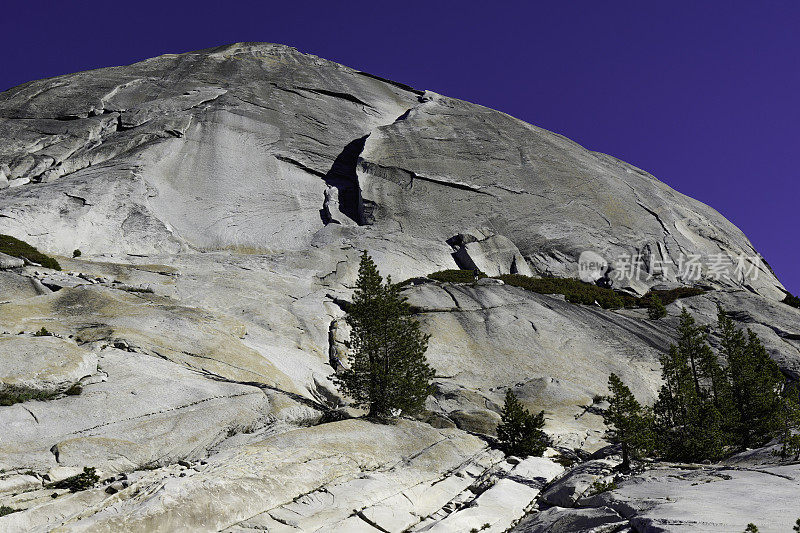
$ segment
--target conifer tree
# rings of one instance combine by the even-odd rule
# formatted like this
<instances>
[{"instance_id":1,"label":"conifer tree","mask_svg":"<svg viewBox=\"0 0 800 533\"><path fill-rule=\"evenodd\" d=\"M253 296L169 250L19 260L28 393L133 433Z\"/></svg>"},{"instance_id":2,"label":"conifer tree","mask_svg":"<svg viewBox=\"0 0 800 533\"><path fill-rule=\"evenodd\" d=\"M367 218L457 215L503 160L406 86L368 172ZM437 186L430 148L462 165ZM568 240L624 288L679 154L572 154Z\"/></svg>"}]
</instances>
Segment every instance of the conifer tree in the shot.
<instances>
[{"instance_id":1,"label":"conifer tree","mask_svg":"<svg viewBox=\"0 0 800 533\"><path fill-rule=\"evenodd\" d=\"M679 342L670 348L669 352L661 358L664 385L654 408L658 427L663 436L661 447L666 456L673 459L690 460L717 459L722 456L724 444L723 417L715 403L716 390L722 389L724 374L718 363L716 356L708 344L705 328L698 326L685 308L681 313L678 331Z\"/></svg>"},{"instance_id":2,"label":"conifer tree","mask_svg":"<svg viewBox=\"0 0 800 533\"><path fill-rule=\"evenodd\" d=\"M783 459L792 458L796 461L800 456L800 387L795 383L785 386L778 416L778 427L779 439L781 443L781 450L780 454ZM800 519L798 519L798 525L800 525Z\"/></svg>"},{"instance_id":3,"label":"conifer tree","mask_svg":"<svg viewBox=\"0 0 800 533\"><path fill-rule=\"evenodd\" d=\"M765 444L781 426L780 413L782 406L781 392L785 380L778 366L770 357L757 335L748 329L747 335L735 327L733 322L721 306L718 310L718 331L720 339L720 353L727 361L729 408L729 421L731 441L738 449Z\"/></svg>"},{"instance_id":4,"label":"conifer tree","mask_svg":"<svg viewBox=\"0 0 800 533\"><path fill-rule=\"evenodd\" d=\"M667 315L667 311L661 300L658 296L653 295L651 298L650 303L648 307L648 314L649 318L653 320L657 320L666 316Z\"/></svg>"},{"instance_id":5,"label":"conifer tree","mask_svg":"<svg viewBox=\"0 0 800 533\"><path fill-rule=\"evenodd\" d=\"M357 285L352 304L347 307L346 321L351 327L351 350L348 358L349 368L340 373L335 379L341 391L352 398L355 406L368 409L368 417L387 419L399 413L411 415L420 412L430 391L430 382L435 374L424 357L429 337L421 332L419 323L411 315L411 308L400 292L400 288L392 284L390 279L384 282L372 258L364 251L361 256Z\"/></svg>"},{"instance_id":6,"label":"conifer tree","mask_svg":"<svg viewBox=\"0 0 800 533\"><path fill-rule=\"evenodd\" d=\"M543 432L544 422L544 412L541 411L535 416L522 406L515 394L510 389L507 390L503 409L501 413L501 421L497 429L497 434L501 447L506 454L523 457L528 456L541 456L550 444L550 438Z\"/></svg>"},{"instance_id":7,"label":"conifer tree","mask_svg":"<svg viewBox=\"0 0 800 533\"><path fill-rule=\"evenodd\" d=\"M630 470L630 459L644 457L652 448L652 417L647 409L643 409L630 390L616 374L612 373L609 377L608 384L610 395L606 397L609 406L602 415L607 428L606 435L609 441L621 445L622 453L622 459L621 470L626 471Z\"/></svg>"}]
</instances>

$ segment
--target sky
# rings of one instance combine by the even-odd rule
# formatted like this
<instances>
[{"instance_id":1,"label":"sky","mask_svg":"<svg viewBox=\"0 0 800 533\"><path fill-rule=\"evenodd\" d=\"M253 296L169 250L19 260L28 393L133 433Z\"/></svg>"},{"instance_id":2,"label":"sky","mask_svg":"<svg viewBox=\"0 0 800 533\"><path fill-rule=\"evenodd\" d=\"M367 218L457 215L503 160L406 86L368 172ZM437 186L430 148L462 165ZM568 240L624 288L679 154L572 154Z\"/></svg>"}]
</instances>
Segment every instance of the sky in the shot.
<instances>
[{"instance_id":1,"label":"sky","mask_svg":"<svg viewBox=\"0 0 800 533\"><path fill-rule=\"evenodd\" d=\"M691 1L447 2L329 1L191 2L142 0L135 2L8 2L4 8L0 40L0 91L32 79L133 62L165 53L177 53L240 41L278 42L377 75L497 109L573 139L589 149L608 153L644 169L679 191L712 206L743 230L792 294L800 293L800 252L795 233L800 224L800 186L800 1Z\"/></svg>"}]
</instances>

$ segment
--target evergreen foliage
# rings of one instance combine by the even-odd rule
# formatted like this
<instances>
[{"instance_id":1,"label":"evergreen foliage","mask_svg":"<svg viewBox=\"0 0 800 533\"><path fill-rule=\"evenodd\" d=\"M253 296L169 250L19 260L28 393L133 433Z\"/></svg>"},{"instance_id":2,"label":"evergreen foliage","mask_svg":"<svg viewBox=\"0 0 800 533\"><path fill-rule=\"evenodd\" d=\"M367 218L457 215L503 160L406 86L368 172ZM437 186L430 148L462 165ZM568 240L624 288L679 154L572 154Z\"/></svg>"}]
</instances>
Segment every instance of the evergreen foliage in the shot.
<instances>
[{"instance_id":1,"label":"evergreen foliage","mask_svg":"<svg viewBox=\"0 0 800 533\"><path fill-rule=\"evenodd\" d=\"M0 252L4 253L11 256L25 259L38 264L44 267L56 270L62 270L57 260L39 252L36 248L20 240L8 235L0 235Z\"/></svg>"},{"instance_id":2,"label":"evergreen foliage","mask_svg":"<svg viewBox=\"0 0 800 533\"><path fill-rule=\"evenodd\" d=\"M781 301L786 304L796 308L800 308L800 297L795 296L789 293L786 293L785 299Z\"/></svg>"},{"instance_id":3,"label":"evergreen foliage","mask_svg":"<svg viewBox=\"0 0 800 533\"><path fill-rule=\"evenodd\" d=\"M783 459L792 458L796 461L800 456L800 388L796 383L784 388L782 400L778 417L778 431L781 444L781 449L780 454ZM800 519L798 519L798 525L800 525Z\"/></svg>"},{"instance_id":4,"label":"evergreen foliage","mask_svg":"<svg viewBox=\"0 0 800 533\"><path fill-rule=\"evenodd\" d=\"M479 279L488 277L487 275L479 270L461 269L452 269L435 272L426 276L430 279L441 282L462 283L473 283Z\"/></svg>"},{"instance_id":5,"label":"evergreen foliage","mask_svg":"<svg viewBox=\"0 0 800 533\"><path fill-rule=\"evenodd\" d=\"M648 309L648 314L649 318L653 320L657 320L666 316L667 312L665 307L661 300L658 296L655 295L651 297L650 302Z\"/></svg>"},{"instance_id":6,"label":"evergreen foliage","mask_svg":"<svg viewBox=\"0 0 800 533\"><path fill-rule=\"evenodd\" d=\"M412 415L421 411L430 392L430 383L435 373L424 357L429 337L422 332L419 324L411 315L411 309L405 298L400 295L401 287L392 284L390 279L384 281L371 257L364 251L361 257L357 285L352 304L347 307L346 321L352 327L349 367L335 378L342 392L352 398L355 406L368 410L368 416L379 419L387 419L400 414Z\"/></svg>"},{"instance_id":7,"label":"evergreen foliage","mask_svg":"<svg viewBox=\"0 0 800 533\"><path fill-rule=\"evenodd\" d=\"M84 467L83 472L74 476L69 477L60 481L46 485L47 488L68 489L74 493L92 488L99 480L99 478L94 467Z\"/></svg>"},{"instance_id":8,"label":"evergreen foliage","mask_svg":"<svg viewBox=\"0 0 800 533\"><path fill-rule=\"evenodd\" d=\"M650 410L641 406L629 389L616 374L612 373L609 377L608 385L610 393L606 398L610 406L603 412L603 418L607 427L606 436L610 442L621 445L623 460L621 466L622 471L630 470L630 458L640 458L650 453L653 447L654 437L652 432L653 420Z\"/></svg>"},{"instance_id":9,"label":"evergreen foliage","mask_svg":"<svg viewBox=\"0 0 800 533\"><path fill-rule=\"evenodd\" d=\"M740 331L723 309L718 308L719 354L715 353L709 345L706 328L697 324L685 308L681 313L678 329L678 340L661 359L663 385L651 415L639 406L625 385L614 374L609 378L610 406L604 416L610 441L623 444L623 459L627 466L626 450L656 451L667 459L685 461L717 460L735 451L764 445L777 436L782 444L781 455L800 457L800 396L796 384L787 384L778 366L770 357L756 333ZM637 445L629 439L631 435L645 440ZM647 435L658 435L657 442L647 440Z\"/></svg>"},{"instance_id":10,"label":"evergreen foliage","mask_svg":"<svg viewBox=\"0 0 800 533\"><path fill-rule=\"evenodd\" d=\"M658 433L662 435L661 448L668 458L687 461L716 460L722 457L724 442L722 427L722 417L715 399L721 384L722 371L713 352L707 343L705 328L697 325L689 313L683 309L678 328L679 343L671 347L668 353L661 358L663 385L654 408Z\"/></svg>"},{"instance_id":11,"label":"evergreen foliage","mask_svg":"<svg viewBox=\"0 0 800 533\"><path fill-rule=\"evenodd\" d=\"M731 443L738 448L745 448L764 445L780 427L780 415L783 409L783 399L781 394L785 380L778 366L769 356L756 334L748 330L746 335L735 327L732 321L721 307L718 311L719 332L721 344L721 355L727 360L728 390L729 401L728 407Z\"/></svg>"},{"instance_id":12,"label":"evergreen foliage","mask_svg":"<svg viewBox=\"0 0 800 533\"><path fill-rule=\"evenodd\" d=\"M605 309L616 309L635 302L635 298L630 296L621 294L611 289L601 287L572 278L564 278L548 277L536 278L518 274L506 274L498 277L506 284L523 288L527 290L541 294L563 294L568 302L591 305L596 302Z\"/></svg>"},{"instance_id":13,"label":"evergreen foliage","mask_svg":"<svg viewBox=\"0 0 800 533\"><path fill-rule=\"evenodd\" d=\"M507 390L503 409L501 413L501 421L497 429L497 435L501 447L506 454L522 457L529 456L541 456L550 444L550 438L543 432L544 422L544 412L542 411L536 415L532 414L522 406L515 394L510 389Z\"/></svg>"}]
</instances>

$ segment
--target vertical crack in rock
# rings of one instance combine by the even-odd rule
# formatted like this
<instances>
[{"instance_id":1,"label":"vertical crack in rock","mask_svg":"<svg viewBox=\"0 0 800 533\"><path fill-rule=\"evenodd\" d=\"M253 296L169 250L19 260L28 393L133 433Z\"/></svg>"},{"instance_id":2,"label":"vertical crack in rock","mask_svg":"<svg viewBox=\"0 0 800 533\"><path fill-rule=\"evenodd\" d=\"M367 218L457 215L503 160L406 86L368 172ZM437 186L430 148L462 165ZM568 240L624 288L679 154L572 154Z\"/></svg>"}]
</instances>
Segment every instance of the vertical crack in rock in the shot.
<instances>
[{"instance_id":1,"label":"vertical crack in rock","mask_svg":"<svg viewBox=\"0 0 800 533\"><path fill-rule=\"evenodd\" d=\"M320 215L324 224L335 223L343 224L345 221L338 218L339 213L351 221L361 225L366 223L362 217L361 196L357 178L356 169L359 157L364 147L368 134L349 142L337 156L328 172L322 177L328 186Z\"/></svg>"}]
</instances>

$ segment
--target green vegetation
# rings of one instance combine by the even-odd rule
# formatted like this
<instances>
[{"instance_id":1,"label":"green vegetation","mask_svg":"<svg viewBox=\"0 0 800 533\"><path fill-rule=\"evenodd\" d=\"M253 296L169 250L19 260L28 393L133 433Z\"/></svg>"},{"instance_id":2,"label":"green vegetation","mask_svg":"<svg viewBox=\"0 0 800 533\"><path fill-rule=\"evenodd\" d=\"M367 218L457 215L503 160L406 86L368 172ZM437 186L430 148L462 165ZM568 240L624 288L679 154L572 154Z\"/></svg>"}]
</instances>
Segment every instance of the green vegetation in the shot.
<instances>
[{"instance_id":1,"label":"green vegetation","mask_svg":"<svg viewBox=\"0 0 800 533\"><path fill-rule=\"evenodd\" d=\"M782 444L781 455L800 457L800 404L797 386L786 382L776 363L771 359L757 335L751 331L743 332L737 328L721 307L718 312L719 354L709 346L707 328L699 325L684 308L678 328L678 342L661 358L663 386L651 413L636 402L627 387L614 375L609 378L610 406L604 415L610 441L623 444L623 463L627 463L627 453L631 456L657 454L669 460L689 461L718 460L739 450L765 445L776 436Z\"/></svg>"},{"instance_id":2,"label":"green vegetation","mask_svg":"<svg viewBox=\"0 0 800 533\"><path fill-rule=\"evenodd\" d=\"M650 298L650 304L648 307L648 315L650 319L655 320L665 317L667 313L666 309L661 300L656 294Z\"/></svg>"},{"instance_id":3,"label":"green vegetation","mask_svg":"<svg viewBox=\"0 0 800 533\"><path fill-rule=\"evenodd\" d=\"M679 299L700 295L706 292L706 290L698 287L678 287L678 288L667 290L652 290L638 300L638 306L651 307L653 298L658 298L663 305L668 305Z\"/></svg>"},{"instance_id":4,"label":"green vegetation","mask_svg":"<svg viewBox=\"0 0 800 533\"><path fill-rule=\"evenodd\" d=\"M589 495L592 496L605 492L617 489L618 486L615 480L605 481L600 480L596 480L591 486L589 491Z\"/></svg>"},{"instance_id":5,"label":"green vegetation","mask_svg":"<svg viewBox=\"0 0 800 533\"><path fill-rule=\"evenodd\" d=\"M16 509L3 505L1 506L0 507L0 517L8 515L17 512L21 511L21 509Z\"/></svg>"},{"instance_id":6,"label":"green vegetation","mask_svg":"<svg viewBox=\"0 0 800 533\"><path fill-rule=\"evenodd\" d=\"M44 267L56 270L62 270L57 260L39 252L37 249L23 241L7 235L0 235L0 252L16 257L25 259L38 264Z\"/></svg>"},{"instance_id":7,"label":"green vegetation","mask_svg":"<svg viewBox=\"0 0 800 533\"><path fill-rule=\"evenodd\" d=\"M744 531L744 533L758 533L759 529L758 528L755 524L751 523L749 523Z\"/></svg>"},{"instance_id":8,"label":"green vegetation","mask_svg":"<svg viewBox=\"0 0 800 533\"><path fill-rule=\"evenodd\" d=\"M800 533L800 519L799 517L796 521L795 525L793 527L793 531L796 532Z\"/></svg>"},{"instance_id":9,"label":"green vegetation","mask_svg":"<svg viewBox=\"0 0 800 533\"><path fill-rule=\"evenodd\" d=\"M89 489L93 487L95 483L99 482L99 478L94 467L84 467L83 472L60 481L46 485L46 488L67 489L73 493Z\"/></svg>"},{"instance_id":10,"label":"green vegetation","mask_svg":"<svg viewBox=\"0 0 800 533\"><path fill-rule=\"evenodd\" d=\"M479 279L488 277L486 274L478 270L451 269L435 272L426 276L430 279L441 282L462 283L473 283Z\"/></svg>"},{"instance_id":11,"label":"green vegetation","mask_svg":"<svg viewBox=\"0 0 800 533\"><path fill-rule=\"evenodd\" d=\"M50 392L19 385L6 385L0 392L0 406L8 406L33 400L43 401L53 399L58 394Z\"/></svg>"},{"instance_id":12,"label":"green vegetation","mask_svg":"<svg viewBox=\"0 0 800 533\"><path fill-rule=\"evenodd\" d=\"M45 327L42 327L42 328L34 333L34 336L38 337L47 336L52 336L52 332L51 334Z\"/></svg>"},{"instance_id":13,"label":"green vegetation","mask_svg":"<svg viewBox=\"0 0 800 533\"><path fill-rule=\"evenodd\" d=\"M782 302L788 305L796 308L800 308L800 297L795 296L789 293L788 292Z\"/></svg>"},{"instance_id":14,"label":"green vegetation","mask_svg":"<svg viewBox=\"0 0 800 533\"><path fill-rule=\"evenodd\" d=\"M501 449L507 454L521 457L532 456L541 456L550 444L550 439L542 430L544 423L544 412L534 415L524 408L514 393L510 389L507 390L503 409L501 413L501 422L496 430Z\"/></svg>"},{"instance_id":15,"label":"green vegetation","mask_svg":"<svg viewBox=\"0 0 800 533\"><path fill-rule=\"evenodd\" d=\"M572 278L559 278L553 277L535 278L518 274L506 274L499 277L505 284L518 287L541 294L563 294L568 302L591 305L596 302L605 309L615 309L623 307L627 304L632 306L636 299L630 296L619 293L611 289L604 288Z\"/></svg>"},{"instance_id":16,"label":"green vegetation","mask_svg":"<svg viewBox=\"0 0 800 533\"><path fill-rule=\"evenodd\" d=\"M50 391L45 391L21 385L5 385L0 391L0 406L8 406L29 401L46 401L54 399L58 397L61 393ZM82 387L78 384L74 384L63 393L67 395L78 395L82 393Z\"/></svg>"},{"instance_id":17,"label":"green vegetation","mask_svg":"<svg viewBox=\"0 0 800 533\"><path fill-rule=\"evenodd\" d=\"M532 277L519 274L506 274L495 277L508 285L519 287L540 294L561 294L571 303L591 305L595 302L605 309L632 308L647 308L650 318L657 319L667 315L665 307L678 299L704 294L705 289L692 287L683 287L667 290L652 290L640 298L627 293L603 287L572 278L542 277ZM432 273L426 277L439 282L460 283L473 283L488 276L479 270L452 269ZM404 287L418 278L411 278L398 284L399 287Z\"/></svg>"},{"instance_id":18,"label":"green vegetation","mask_svg":"<svg viewBox=\"0 0 800 533\"><path fill-rule=\"evenodd\" d=\"M621 470L630 471L630 457L640 458L652 452L654 446L653 423L652 411L641 406L629 389L616 374L612 373L609 378L608 384L611 394L606 398L610 406L603 412L603 418L607 427L606 436L610 443L621 444L622 458Z\"/></svg>"},{"instance_id":19,"label":"green vegetation","mask_svg":"<svg viewBox=\"0 0 800 533\"><path fill-rule=\"evenodd\" d=\"M72 257L75 258L79 257L83 254L82 253L79 249L75 249L73 252Z\"/></svg>"},{"instance_id":20,"label":"green vegetation","mask_svg":"<svg viewBox=\"0 0 800 533\"><path fill-rule=\"evenodd\" d=\"M430 393L434 371L428 364L425 357L429 336L422 333L419 323L411 316L411 307L400 293L401 287L392 283L389 277L385 283L370 256L364 251L361 257L357 285L352 304L348 306L345 319L352 329L349 367L334 378L342 392L352 398L357 407L368 409L368 416L379 419L388 419L399 414L413 415L422 411L425 400Z\"/></svg>"}]
</instances>

